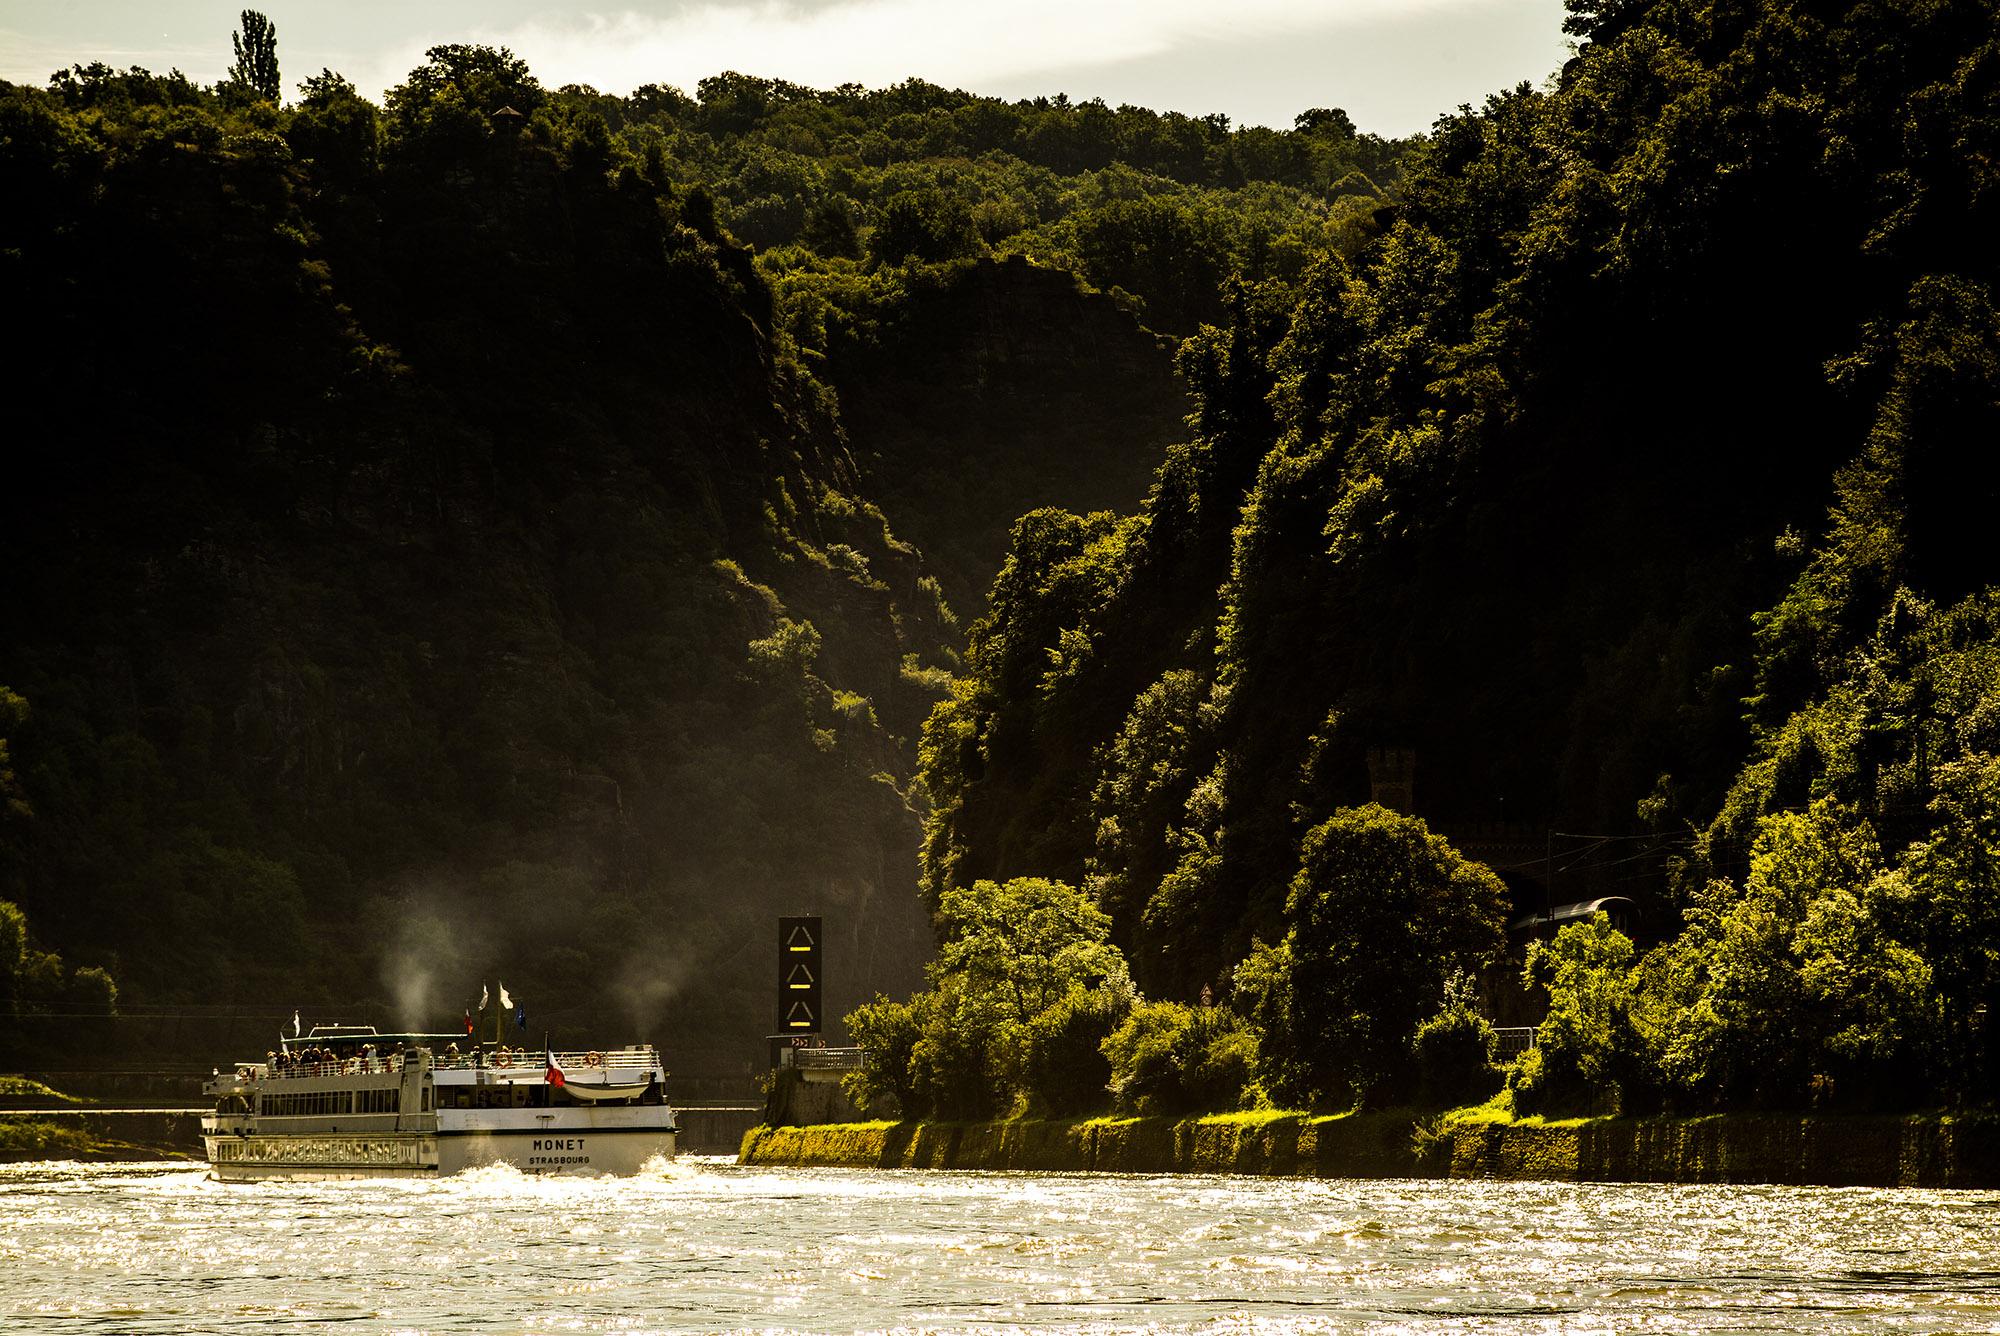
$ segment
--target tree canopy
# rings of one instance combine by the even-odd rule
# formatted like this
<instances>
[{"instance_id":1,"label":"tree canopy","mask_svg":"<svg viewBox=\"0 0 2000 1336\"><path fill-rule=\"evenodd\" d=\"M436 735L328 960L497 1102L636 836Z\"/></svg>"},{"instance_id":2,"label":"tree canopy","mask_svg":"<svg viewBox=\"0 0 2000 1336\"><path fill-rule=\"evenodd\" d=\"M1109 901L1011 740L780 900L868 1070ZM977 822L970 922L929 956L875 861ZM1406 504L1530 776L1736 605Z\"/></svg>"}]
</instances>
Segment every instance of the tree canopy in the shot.
<instances>
[{"instance_id":1,"label":"tree canopy","mask_svg":"<svg viewBox=\"0 0 2000 1336\"><path fill-rule=\"evenodd\" d=\"M261 12L246 10L241 13L241 27L232 37L234 60L229 72L229 80L269 102L281 100L282 87L276 50L277 44L275 25Z\"/></svg>"}]
</instances>

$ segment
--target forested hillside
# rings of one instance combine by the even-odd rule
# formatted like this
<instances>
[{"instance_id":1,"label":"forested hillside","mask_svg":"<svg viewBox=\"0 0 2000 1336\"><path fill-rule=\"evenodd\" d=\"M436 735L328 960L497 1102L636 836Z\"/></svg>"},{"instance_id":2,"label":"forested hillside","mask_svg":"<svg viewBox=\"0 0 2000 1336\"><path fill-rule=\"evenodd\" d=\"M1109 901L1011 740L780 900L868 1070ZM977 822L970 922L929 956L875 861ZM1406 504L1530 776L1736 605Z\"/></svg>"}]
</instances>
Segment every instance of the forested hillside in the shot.
<instances>
[{"instance_id":1,"label":"forested hillside","mask_svg":"<svg viewBox=\"0 0 2000 1336\"><path fill-rule=\"evenodd\" d=\"M2000 573L1990 545L2000 434L2000 10L1989 0L1910 5L1569 0L1577 55L1550 79L1442 117L1421 142L1383 142L1323 108L1283 132L1064 99L1009 104L923 84L816 90L736 75L621 97L541 86L505 51L442 46L377 108L332 72L285 91L260 64L218 86L95 65L0 94L1 282L13 303L16 463L0 499L0 739L0 935L0 999L38 1025L204 1004L375 1006L439 1024L492 972L554 1027L620 1023L671 1036L700 1070L743 1071L766 1024L770 918L824 911L835 932L833 997L878 1059L856 1092L884 1109L943 1114L1480 1099L1500 1086L1488 1018L1540 980L1549 1018L1506 1080L1518 1111L1991 1102L2000 989ZM1626 918L1547 922L1553 906L1615 894Z\"/></svg>"},{"instance_id":2,"label":"forested hillside","mask_svg":"<svg viewBox=\"0 0 2000 1336\"><path fill-rule=\"evenodd\" d=\"M947 942L927 992L865 1010L856 1025L897 1060L861 1083L871 1098L960 1113L1102 1104L1165 1108L1480 1095L1499 1084L1481 1055L1511 918L1614 892L1637 900L1636 939L1589 919L1532 953L1554 1010L1513 1080L1519 1109L1986 1101L2000 1076L1985 1015L2000 998L2000 738L1993 737L2000 344L1993 237L2000 234L2000 13L1991 2L1723 5L1707 0L1570 0L1578 53L1545 89L1522 86L1440 121L1360 244L1320 254L1300 280L1245 283L1181 354L1197 413L1136 514L1029 513L970 640L964 680L924 732L925 888ZM1027 999L997 983L1022 955L1075 963ZM1501 880L1460 853L1514 846ZM1014 901L1008 929L975 908L981 896Z\"/></svg>"},{"instance_id":3,"label":"forested hillside","mask_svg":"<svg viewBox=\"0 0 2000 1336\"><path fill-rule=\"evenodd\" d=\"M830 920L833 1007L913 986L933 940L915 887L922 797L911 790L918 726L947 689L963 639L939 584L976 609L1019 511L1047 503L1132 506L1188 407L1171 372L1174 337L1214 310L1230 273L1293 274L1380 201L1402 151L1323 111L1284 133L1064 99L1013 105L921 84L821 92L737 75L620 98L543 86L505 51L441 46L377 107L334 72L281 81L277 49L253 49L221 85L92 64L0 92L0 286L12 312L10 459L0 518L9 582L0 606L0 904L0 998L16 1058L80 1037L214 1059L217 1043L264 1043L276 1014L451 1025L484 978L498 978L558 1040L634 1029L669 1042L682 1073L746 1076L770 1022L767 945L775 915L815 910Z\"/></svg>"},{"instance_id":4,"label":"forested hillside","mask_svg":"<svg viewBox=\"0 0 2000 1336\"><path fill-rule=\"evenodd\" d=\"M37 326L17 365L17 439L30 446L5 499L7 675L28 709L13 741L28 817L11 822L7 889L42 938L110 967L132 1003L334 1005L385 998L408 1023L449 1023L482 977L498 973L539 1021L754 1038L768 1023L761 954L775 912L809 902L840 924L847 988L905 977L928 943L903 890L911 864L905 747L951 661L949 615L858 484L828 398L782 349L750 257L586 136L545 144L490 130L487 113L540 96L524 68L491 52L442 50L378 113L333 79L316 81L289 123L166 79L91 74L6 98L9 198L8 285Z\"/></svg>"}]
</instances>

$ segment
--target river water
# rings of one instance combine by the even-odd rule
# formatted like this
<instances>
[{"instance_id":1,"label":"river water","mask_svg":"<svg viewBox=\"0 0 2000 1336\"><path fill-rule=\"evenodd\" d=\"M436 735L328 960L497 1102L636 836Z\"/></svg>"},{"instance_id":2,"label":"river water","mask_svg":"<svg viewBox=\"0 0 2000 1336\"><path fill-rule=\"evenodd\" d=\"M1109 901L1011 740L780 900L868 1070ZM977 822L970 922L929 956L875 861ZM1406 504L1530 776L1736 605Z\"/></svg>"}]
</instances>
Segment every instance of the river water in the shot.
<instances>
[{"instance_id":1,"label":"river water","mask_svg":"<svg viewBox=\"0 0 2000 1336\"><path fill-rule=\"evenodd\" d=\"M192 1333L342 1330L385 1333L898 1332L2000 1332L2000 1195L1985 1192L771 1170L686 1158L630 1179L528 1179L503 1166L437 1182L222 1185L181 1166L0 1165L0 1332Z\"/></svg>"}]
</instances>

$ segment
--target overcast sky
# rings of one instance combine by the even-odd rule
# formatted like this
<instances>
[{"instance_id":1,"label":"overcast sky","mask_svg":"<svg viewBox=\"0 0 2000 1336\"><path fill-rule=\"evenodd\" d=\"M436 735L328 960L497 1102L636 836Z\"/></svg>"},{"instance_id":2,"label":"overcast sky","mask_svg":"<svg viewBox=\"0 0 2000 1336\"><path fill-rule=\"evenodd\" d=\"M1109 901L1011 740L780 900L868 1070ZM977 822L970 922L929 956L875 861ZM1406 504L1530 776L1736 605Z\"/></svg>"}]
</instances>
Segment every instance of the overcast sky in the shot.
<instances>
[{"instance_id":1,"label":"overcast sky","mask_svg":"<svg viewBox=\"0 0 2000 1336\"><path fill-rule=\"evenodd\" d=\"M1198 114L1222 111L1239 123L1285 126L1305 107L1340 106L1364 129L1397 136L1427 127L1438 113L1525 80L1539 84L1566 59L1561 0L872 0L634 0L623 5L514 0L268 0L259 7L275 21L286 88L327 66L346 75L373 97L401 79L433 43L482 42L512 47L547 85L581 82L618 94L650 81L693 88L702 76L728 69L826 87L850 81L878 87L910 76L1008 98L1065 93ZM0 0L0 78L41 84L54 69L93 60L182 71L205 84L224 74L242 0Z\"/></svg>"}]
</instances>

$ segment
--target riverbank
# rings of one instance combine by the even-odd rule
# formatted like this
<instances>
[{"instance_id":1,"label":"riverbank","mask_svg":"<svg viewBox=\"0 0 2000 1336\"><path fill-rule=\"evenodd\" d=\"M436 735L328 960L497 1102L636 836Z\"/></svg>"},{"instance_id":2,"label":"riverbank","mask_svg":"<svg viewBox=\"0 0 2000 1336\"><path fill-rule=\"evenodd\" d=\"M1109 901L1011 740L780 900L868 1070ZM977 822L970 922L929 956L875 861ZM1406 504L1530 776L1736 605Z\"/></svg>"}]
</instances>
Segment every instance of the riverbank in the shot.
<instances>
[{"instance_id":1,"label":"riverbank","mask_svg":"<svg viewBox=\"0 0 2000 1336\"><path fill-rule=\"evenodd\" d=\"M1757 1183L1843 1186L2000 1187L2000 1120L1988 1115L1843 1116L1732 1114L1693 1118L1503 1120L1476 1109L1431 1117L1393 1111L1318 1117L1294 1113L1231 1114L1192 1119L1122 1118L970 1124L862 1123L754 1128L743 1140L739 1162L756 1165L1357 1177L1478 1178L1607 1182Z\"/></svg>"},{"instance_id":2,"label":"riverbank","mask_svg":"<svg viewBox=\"0 0 2000 1336\"><path fill-rule=\"evenodd\" d=\"M61 1159L87 1161L148 1161L202 1158L198 1111L168 1110L25 1109L0 1112L0 1163Z\"/></svg>"}]
</instances>

